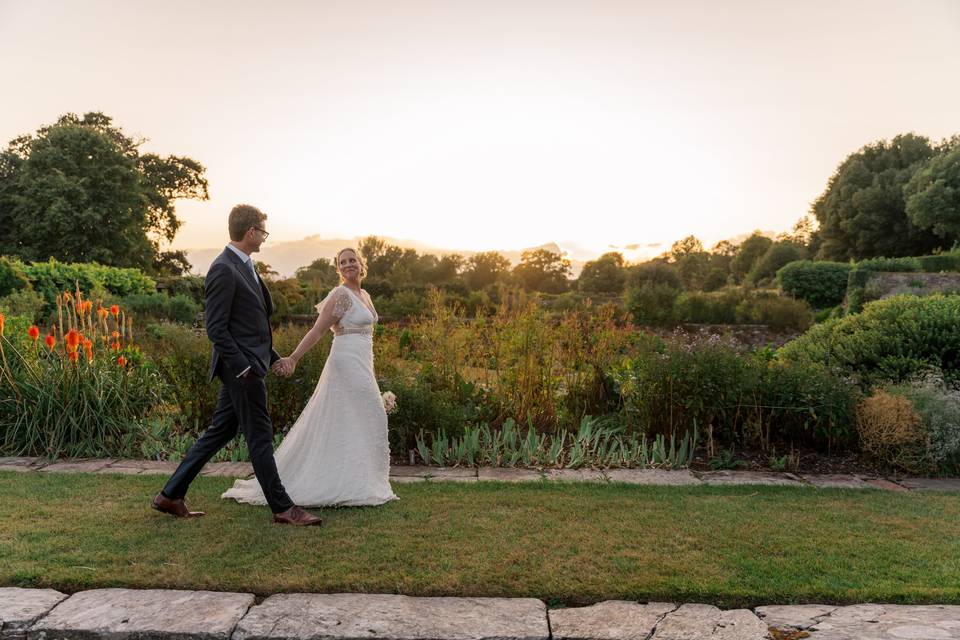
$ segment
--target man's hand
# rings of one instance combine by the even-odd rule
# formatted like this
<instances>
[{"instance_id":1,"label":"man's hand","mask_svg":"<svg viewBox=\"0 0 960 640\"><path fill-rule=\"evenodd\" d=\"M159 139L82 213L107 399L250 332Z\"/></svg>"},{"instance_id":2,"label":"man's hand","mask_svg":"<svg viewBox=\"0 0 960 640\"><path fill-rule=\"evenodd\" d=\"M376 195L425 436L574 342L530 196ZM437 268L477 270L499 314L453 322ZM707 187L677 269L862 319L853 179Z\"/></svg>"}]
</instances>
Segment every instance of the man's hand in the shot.
<instances>
[{"instance_id":1,"label":"man's hand","mask_svg":"<svg viewBox=\"0 0 960 640\"><path fill-rule=\"evenodd\" d=\"M281 358L274 363L271 370L277 375L283 377L288 377L292 375L296 368L296 361L289 357Z\"/></svg>"}]
</instances>

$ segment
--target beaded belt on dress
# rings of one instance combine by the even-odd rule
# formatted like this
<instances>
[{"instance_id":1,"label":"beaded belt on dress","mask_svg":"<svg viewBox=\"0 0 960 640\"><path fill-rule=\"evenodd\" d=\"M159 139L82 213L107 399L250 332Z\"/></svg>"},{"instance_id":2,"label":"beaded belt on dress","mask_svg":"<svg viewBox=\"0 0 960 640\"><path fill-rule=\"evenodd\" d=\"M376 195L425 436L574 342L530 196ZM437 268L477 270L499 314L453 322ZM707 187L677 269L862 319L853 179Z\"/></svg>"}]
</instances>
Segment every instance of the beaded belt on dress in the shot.
<instances>
[{"instance_id":1,"label":"beaded belt on dress","mask_svg":"<svg viewBox=\"0 0 960 640\"><path fill-rule=\"evenodd\" d=\"M338 336L348 334L355 334L364 335L372 337L374 332L372 328L345 328L335 332L335 336Z\"/></svg>"}]
</instances>

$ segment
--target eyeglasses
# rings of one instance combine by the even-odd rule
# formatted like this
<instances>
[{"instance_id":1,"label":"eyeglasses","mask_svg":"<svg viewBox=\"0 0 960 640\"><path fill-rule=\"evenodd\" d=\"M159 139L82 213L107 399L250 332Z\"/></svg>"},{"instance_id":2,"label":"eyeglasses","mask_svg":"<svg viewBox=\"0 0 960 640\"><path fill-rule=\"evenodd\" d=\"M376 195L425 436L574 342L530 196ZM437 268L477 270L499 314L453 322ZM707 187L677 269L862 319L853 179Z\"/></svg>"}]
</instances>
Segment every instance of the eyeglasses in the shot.
<instances>
[{"instance_id":1,"label":"eyeglasses","mask_svg":"<svg viewBox=\"0 0 960 640\"><path fill-rule=\"evenodd\" d=\"M261 228L257 227L250 227L252 228L257 231L258 231L263 234L264 239L265 239L269 236L269 232Z\"/></svg>"}]
</instances>

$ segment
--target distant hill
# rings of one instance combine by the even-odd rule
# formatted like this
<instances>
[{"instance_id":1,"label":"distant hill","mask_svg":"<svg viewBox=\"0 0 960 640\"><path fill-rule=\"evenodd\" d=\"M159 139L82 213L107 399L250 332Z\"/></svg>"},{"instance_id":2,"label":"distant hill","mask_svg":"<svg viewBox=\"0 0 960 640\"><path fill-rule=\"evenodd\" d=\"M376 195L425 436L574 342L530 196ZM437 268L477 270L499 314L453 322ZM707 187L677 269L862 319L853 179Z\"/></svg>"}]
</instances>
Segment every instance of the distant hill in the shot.
<instances>
[{"instance_id":1,"label":"distant hill","mask_svg":"<svg viewBox=\"0 0 960 640\"><path fill-rule=\"evenodd\" d=\"M298 268L309 264L319 257L333 258L340 249L350 246L357 246L359 238L349 239L323 238L319 236L310 236L301 240L266 244L259 253L255 255L255 259L268 264L283 277L292 277ZM478 251L454 250L430 246L411 240L381 237L386 243L406 248L413 248L422 254L427 253L439 256L454 253L469 257ZM223 247L204 249L186 249L188 258L193 267L193 273L204 275L212 262L224 248ZM576 259L556 243L551 242L532 249L543 248L564 255L571 259L575 276L578 275L586 259ZM519 263L522 252L530 248L511 250L499 250L513 265Z\"/></svg>"}]
</instances>

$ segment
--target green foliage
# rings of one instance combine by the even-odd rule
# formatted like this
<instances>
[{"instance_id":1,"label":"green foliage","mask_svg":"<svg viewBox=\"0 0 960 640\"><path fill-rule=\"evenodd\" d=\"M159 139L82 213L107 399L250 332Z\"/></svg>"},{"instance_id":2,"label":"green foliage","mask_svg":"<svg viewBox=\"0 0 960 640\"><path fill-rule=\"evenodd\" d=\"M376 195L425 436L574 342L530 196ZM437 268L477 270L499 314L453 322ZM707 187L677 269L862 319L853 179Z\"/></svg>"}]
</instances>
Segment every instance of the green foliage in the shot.
<instances>
[{"instance_id":1,"label":"green foliage","mask_svg":"<svg viewBox=\"0 0 960 640\"><path fill-rule=\"evenodd\" d=\"M802 443L823 448L850 443L852 439L851 423L856 391L850 383L839 379L821 366L804 363L783 363L761 354L745 357L715 335L704 341L668 344L659 354L641 355L626 362L612 373L622 396L625 421L635 429L647 433L679 433L695 424L706 437L711 451L716 445L747 441L770 447L782 443Z\"/></svg>"},{"instance_id":2,"label":"green foliage","mask_svg":"<svg viewBox=\"0 0 960 640\"><path fill-rule=\"evenodd\" d=\"M634 322L640 325L659 326L668 326L675 323L674 304L680 294L680 289L664 284L647 282L639 286L631 286L627 288L624 298L625 307L633 317Z\"/></svg>"},{"instance_id":3,"label":"green foliage","mask_svg":"<svg viewBox=\"0 0 960 640\"><path fill-rule=\"evenodd\" d=\"M144 316L154 320L167 320L192 326L195 322L200 306L191 298L185 295L179 294L172 297L159 293L150 294L135 294L122 299L120 304L139 317Z\"/></svg>"},{"instance_id":4,"label":"green foliage","mask_svg":"<svg viewBox=\"0 0 960 640\"><path fill-rule=\"evenodd\" d=\"M791 241L779 241L772 244L763 255L753 265L747 275L746 280L753 284L758 284L772 281L780 268L792 262L803 259L806 253L803 247Z\"/></svg>"},{"instance_id":5,"label":"green foliage","mask_svg":"<svg viewBox=\"0 0 960 640\"><path fill-rule=\"evenodd\" d=\"M660 285L679 290L684 287L679 273L674 266L660 260L654 260L627 268L627 286L637 288L650 284Z\"/></svg>"},{"instance_id":6,"label":"green foliage","mask_svg":"<svg viewBox=\"0 0 960 640\"><path fill-rule=\"evenodd\" d=\"M30 283L28 278L24 272L23 265L20 261L3 256L0 256L0 297L4 297L12 293L26 288L30 288Z\"/></svg>"},{"instance_id":7,"label":"green foliage","mask_svg":"<svg viewBox=\"0 0 960 640\"><path fill-rule=\"evenodd\" d=\"M157 283L156 288L170 296L174 296L183 295L188 297L199 305L203 306L204 300L204 277L193 275L186 275L184 276L175 276L159 277L155 279Z\"/></svg>"},{"instance_id":8,"label":"green foliage","mask_svg":"<svg viewBox=\"0 0 960 640\"><path fill-rule=\"evenodd\" d=\"M25 265L24 270L34 289L43 295L48 304L52 306L58 294L67 291L73 291L77 286L93 295L111 294L120 297L132 295L153 293L156 289L155 281L138 269L109 267L97 264L71 263L61 263L54 260Z\"/></svg>"},{"instance_id":9,"label":"green foliage","mask_svg":"<svg viewBox=\"0 0 960 640\"><path fill-rule=\"evenodd\" d=\"M423 463L444 466L466 466L578 468L589 467L614 468L644 467L677 469L688 467L692 460L697 441L696 431L685 435L678 440L671 435L669 441L662 435L655 436L651 445L645 438L636 435L624 436L620 428L606 425L600 420L586 415L575 432L563 431L557 434L540 434L530 424L523 435L512 419L506 420L500 429L491 429L486 423L475 428L468 425L460 437L449 437L443 430L429 434L420 431L416 440L416 451Z\"/></svg>"},{"instance_id":10,"label":"green foliage","mask_svg":"<svg viewBox=\"0 0 960 640\"><path fill-rule=\"evenodd\" d=\"M181 198L208 199L204 167L190 158L139 153L140 142L128 137L103 113L88 113L81 118L69 113L53 124L39 129L34 136L23 136L11 142L0 160L0 252L30 261L54 258L67 262L89 262L154 270L160 264L168 271L183 270L183 255L162 255L159 242L171 242L181 223L175 216L174 201Z\"/></svg>"},{"instance_id":11,"label":"green foliage","mask_svg":"<svg viewBox=\"0 0 960 640\"><path fill-rule=\"evenodd\" d=\"M560 293L566 290L568 284L567 280L571 272L570 261L560 254L541 248L522 252L520 263L513 270L513 274L527 290L549 293Z\"/></svg>"},{"instance_id":12,"label":"green foliage","mask_svg":"<svg viewBox=\"0 0 960 640\"><path fill-rule=\"evenodd\" d=\"M913 176L935 153L927 138L906 134L865 146L845 159L830 179L826 189L813 205L812 212L820 223L816 235L820 244L817 258L837 261L856 260L880 256L905 256L931 253L935 248L948 248L951 243L916 225L907 214L904 189Z\"/></svg>"},{"instance_id":13,"label":"green foliage","mask_svg":"<svg viewBox=\"0 0 960 640\"><path fill-rule=\"evenodd\" d=\"M935 294L927 297L900 295L867 304L862 313L828 321L813 327L803 335L784 346L778 353L785 361L817 363L850 376L857 376L865 385L880 381L902 381L931 366L941 370L948 379L955 379L960 373L960 305L960 296Z\"/></svg>"},{"instance_id":14,"label":"green foliage","mask_svg":"<svg viewBox=\"0 0 960 640\"><path fill-rule=\"evenodd\" d=\"M906 213L912 223L921 229L929 230L949 244L955 243L960 237L960 140L935 156L915 172L903 189L906 200Z\"/></svg>"},{"instance_id":15,"label":"green foliage","mask_svg":"<svg viewBox=\"0 0 960 640\"><path fill-rule=\"evenodd\" d=\"M785 294L807 302L813 307L819 309L838 305L843 301L847 287L849 273L852 267L847 263L824 261L815 262L806 260L801 260L787 263L776 272L777 283Z\"/></svg>"},{"instance_id":16,"label":"green foliage","mask_svg":"<svg viewBox=\"0 0 960 640\"><path fill-rule=\"evenodd\" d=\"M945 253L945 254L922 256L918 258L921 271L929 273L952 272L956 272L960 271L960 254L954 253Z\"/></svg>"},{"instance_id":17,"label":"green foliage","mask_svg":"<svg viewBox=\"0 0 960 640\"><path fill-rule=\"evenodd\" d=\"M28 319L30 323L35 323L41 318L43 309L46 307L46 302L42 296L30 288L25 288L10 294L0 299L0 312L12 316L21 316Z\"/></svg>"},{"instance_id":18,"label":"green foliage","mask_svg":"<svg viewBox=\"0 0 960 640\"><path fill-rule=\"evenodd\" d=\"M692 292L683 292L676 299L672 316L676 322L698 324L764 324L776 329L792 329L803 330L812 323L812 316L808 305L804 302L781 296L771 292L734 288L730 288L717 292L710 293Z\"/></svg>"},{"instance_id":19,"label":"green foliage","mask_svg":"<svg viewBox=\"0 0 960 640\"><path fill-rule=\"evenodd\" d=\"M604 254L596 260L587 262L584 266L578 281L578 287L581 292L592 293L622 293L624 286L626 274L624 267L625 263L621 253L612 252Z\"/></svg>"},{"instance_id":20,"label":"green foliage","mask_svg":"<svg viewBox=\"0 0 960 640\"><path fill-rule=\"evenodd\" d=\"M903 396L910 400L914 409L921 418L927 437L927 456L935 468L942 473L954 475L960 471L960 391L956 386L948 384L934 372L928 372L907 383L885 387L887 392Z\"/></svg>"},{"instance_id":21,"label":"green foliage","mask_svg":"<svg viewBox=\"0 0 960 640\"><path fill-rule=\"evenodd\" d=\"M510 261L500 253L491 251L478 253L467 259L463 275L468 287L475 290L482 289L493 284L508 274L510 270Z\"/></svg>"},{"instance_id":22,"label":"green foliage","mask_svg":"<svg viewBox=\"0 0 960 640\"><path fill-rule=\"evenodd\" d=\"M730 271L735 283L741 283L754 266L767 252L774 243L771 239L763 235L759 231L755 231L751 236L738 246L730 264Z\"/></svg>"},{"instance_id":23,"label":"green foliage","mask_svg":"<svg viewBox=\"0 0 960 640\"><path fill-rule=\"evenodd\" d=\"M0 340L0 450L8 454L56 457L84 457L108 455L136 455L131 428L152 419L161 409L166 385L156 368L145 362L137 348L128 343L119 353L129 362L124 366L117 365L117 354L99 341L96 331L90 332L92 360L87 360L80 345L77 361L70 361L65 350L63 336L59 336L57 348L51 350L27 338L26 319L18 326L13 322Z\"/></svg>"}]
</instances>

